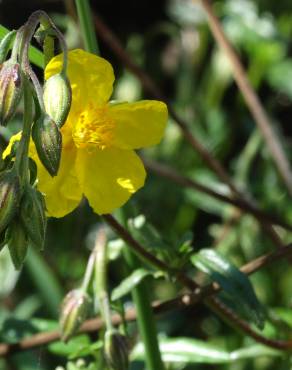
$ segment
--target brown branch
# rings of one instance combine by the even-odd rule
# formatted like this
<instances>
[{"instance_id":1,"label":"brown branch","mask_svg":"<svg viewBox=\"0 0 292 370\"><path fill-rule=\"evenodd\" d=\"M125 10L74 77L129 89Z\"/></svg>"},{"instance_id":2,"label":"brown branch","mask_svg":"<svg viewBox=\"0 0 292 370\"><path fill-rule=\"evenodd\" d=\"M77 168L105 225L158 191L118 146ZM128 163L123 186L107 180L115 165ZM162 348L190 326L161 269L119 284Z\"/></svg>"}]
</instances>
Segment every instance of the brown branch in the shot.
<instances>
[{"instance_id":1,"label":"brown branch","mask_svg":"<svg viewBox=\"0 0 292 370\"><path fill-rule=\"evenodd\" d=\"M190 306L197 304L205 298L219 291L220 287L216 284L211 284L203 288L199 288L194 292L184 294L176 298L163 302L157 302L152 305L155 314L162 314L173 310ZM20 351L30 350L60 340L60 334L58 330L56 330L49 332L39 333L28 338L26 338L14 344L0 343L0 356L7 356ZM283 258L288 258L292 256L292 248L290 244L269 254L264 255L242 266L240 270L246 274L251 274L268 265ZM86 333L95 332L103 327L104 323L100 317L88 320L83 325L78 333ZM274 340L266 338L264 339L269 342L272 347L284 350L292 348L292 344L290 342ZM126 321L132 321L136 320L136 311L134 308L126 309L125 317ZM121 324L122 320L121 316L117 314L112 315L112 325L117 325Z\"/></svg>"},{"instance_id":2,"label":"brown branch","mask_svg":"<svg viewBox=\"0 0 292 370\"><path fill-rule=\"evenodd\" d=\"M179 127L184 137L201 157L209 168L216 173L219 178L225 183L227 184L235 196L246 202L251 203L240 192L233 183L232 180L219 161L195 138L189 129L187 124L176 112L159 88L154 82L132 59L129 54L125 51L120 42L113 32L112 32L96 13L94 16L95 27L98 34L99 38L103 40L121 61L130 71L138 77L143 87L158 100L164 100L167 104L169 113L172 117ZM263 221L259 218L260 223L267 234L275 244L276 246L281 247L283 246L282 242L273 228L268 222ZM249 204L253 207L256 207L252 204Z\"/></svg>"},{"instance_id":3,"label":"brown branch","mask_svg":"<svg viewBox=\"0 0 292 370\"><path fill-rule=\"evenodd\" d=\"M218 200L232 205L242 210L243 211L251 214L257 219L261 222L265 221L265 222L280 226L287 230L292 231L292 226L274 215L266 213L242 199L234 198L229 197L214 190L198 182L180 174L176 171L167 165L156 162L143 159L144 162L147 169L156 174L160 176L168 179L184 187L191 188L208 195Z\"/></svg>"},{"instance_id":4,"label":"brown branch","mask_svg":"<svg viewBox=\"0 0 292 370\"><path fill-rule=\"evenodd\" d=\"M279 139L276 133L274 132L272 123L269 118L255 91L249 81L246 73L237 54L226 36L218 19L214 13L209 0L201 0L202 5L206 12L210 28L215 39L226 55L232 67L234 78L254 119L264 138L269 149L275 164L288 190L290 195L292 195L292 172L288 161L283 150Z\"/></svg>"},{"instance_id":5,"label":"brown branch","mask_svg":"<svg viewBox=\"0 0 292 370\"><path fill-rule=\"evenodd\" d=\"M215 297L205 297L206 291L200 287L197 283L181 271L176 271L168 267L168 265L144 249L142 245L136 240L132 236L129 232L110 215L103 216L105 220L126 243L131 247L134 252L155 266L165 271L171 275L169 276L175 276L178 282L189 289L191 293L195 292L199 295L202 294L203 303L213 311L217 313L222 319L232 326L261 343L274 348L292 349L292 341L287 342L283 341L272 340L261 335L254 331L245 321L241 319L225 305Z\"/></svg>"}]
</instances>

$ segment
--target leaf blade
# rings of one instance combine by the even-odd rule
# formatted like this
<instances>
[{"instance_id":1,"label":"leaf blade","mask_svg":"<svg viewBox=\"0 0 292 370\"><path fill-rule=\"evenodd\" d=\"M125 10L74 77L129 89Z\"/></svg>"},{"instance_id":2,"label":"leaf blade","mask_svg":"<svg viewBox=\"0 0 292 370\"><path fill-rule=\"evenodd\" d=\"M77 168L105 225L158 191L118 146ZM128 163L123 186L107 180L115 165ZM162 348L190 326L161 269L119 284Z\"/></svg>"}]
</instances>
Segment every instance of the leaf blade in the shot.
<instances>
[{"instance_id":1,"label":"leaf blade","mask_svg":"<svg viewBox=\"0 0 292 370\"><path fill-rule=\"evenodd\" d=\"M247 318L252 320L261 330L264 326L264 316L263 309L257 298L252 285L247 276L228 260L212 249L203 249L198 253L191 256L191 261L195 267L209 275L212 280L219 284L224 291L242 311Z\"/></svg>"}]
</instances>

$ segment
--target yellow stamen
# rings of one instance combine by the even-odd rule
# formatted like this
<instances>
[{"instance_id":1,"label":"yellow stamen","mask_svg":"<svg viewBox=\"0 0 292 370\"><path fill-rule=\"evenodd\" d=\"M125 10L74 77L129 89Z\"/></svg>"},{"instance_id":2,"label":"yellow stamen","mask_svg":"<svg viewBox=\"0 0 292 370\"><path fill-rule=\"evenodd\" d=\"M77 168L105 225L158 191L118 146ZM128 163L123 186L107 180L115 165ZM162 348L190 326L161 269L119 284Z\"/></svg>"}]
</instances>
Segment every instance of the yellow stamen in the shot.
<instances>
[{"instance_id":1,"label":"yellow stamen","mask_svg":"<svg viewBox=\"0 0 292 370\"><path fill-rule=\"evenodd\" d=\"M79 116L76 124L73 131L73 138L76 146L82 148L94 144L103 149L106 147L110 147L111 145L113 134L114 123L108 115L108 106L106 105L99 107L94 107L90 104L87 109L82 111Z\"/></svg>"}]
</instances>

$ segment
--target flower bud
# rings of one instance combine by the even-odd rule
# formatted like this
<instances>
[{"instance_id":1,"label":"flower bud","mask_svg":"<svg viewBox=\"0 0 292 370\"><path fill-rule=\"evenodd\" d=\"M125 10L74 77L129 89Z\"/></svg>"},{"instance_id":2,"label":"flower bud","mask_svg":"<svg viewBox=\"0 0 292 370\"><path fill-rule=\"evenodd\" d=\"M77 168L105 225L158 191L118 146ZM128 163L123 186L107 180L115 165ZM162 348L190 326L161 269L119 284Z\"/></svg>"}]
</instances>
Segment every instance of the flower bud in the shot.
<instances>
[{"instance_id":1,"label":"flower bud","mask_svg":"<svg viewBox=\"0 0 292 370\"><path fill-rule=\"evenodd\" d=\"M27 186L23 194L20 207L20 218L27 234L31 242L39 249L43 249L45 237L46 225L45 204L43 196L40 192L33 188L29 186Z\"/></svg>"},{"instance_id":2,"label":"flower bud","mask_svg":"<svg viewBox=\"0 0 292 370\"><path fill-rule=\"evenodd\" d=\"M19 63L15 63L8 61L1 65L0 70L0 125L6 125L16 111L16 109L20 101L22 93L22 85L21 68Z\"/></svg>"},{"instance_id":3,"label":"flower bud","mask_svg":"<svg viewBox=\"0 0 292 370\"><path fill-rule=\"evenodd\" d=\"M55 122L60 129L65 122L69 112L71 103L71 87L66 75L60 73L52 76L45 82L44 89L44 101L46 112Z\"/></svg>"},{"instance_id":4,"label":"flower bud","mask_svg":"<svg viewBox=\"0 0 292 370\"><path fill-rule=\"evenodd\" d=\"M0 234L6 228L15 215L20 202L21 195L21 191L20 180L17 174L12 170L3 172L0 176Z\"/></svg>"},{"instance_id":5,"label":"flower bud","mask_svg":"<svg viewBox=\"0 0 292 370\"><path fill-rule=\"evenodd\" d=\"M43 115L34 123L32 131L32 137L36 147L38 155L40 160L51 176L56 176L58 171L60 162L62 146L62 137L60 131L58 127L51 117L47 115Z\"/></svg>"},{"instance_id":6,"label":"flower bud","mask_svg":"<svg viewBox=\"0 0 292 370\"><path fill-rule=\"evenodd\" d=\"M16 270L19 270L22 266L27 253L28 245L28 240L26 232L21 222L17 216L10 224L7 230L7 234L8 246L11 258Z\"/></svg>"},{"instance_id":7,"label":"flower bud","mask_svg":"<svg viewBox=\"0 0 292 370\"><path fill-rule=\"evenodd\" d=\"M89 315L91 308L91 300L87 293L79 289L76 289L69 292L64 299L62 305L61 309L60 322L61 336L62 340L66 342L79 328Z\"/></svg>"},{"instance_id":8,"label":"flower bud","mask_svg":"<svg viewBox=\"0 0 292 370\"><path fill-rule=\"evenodd\" d=\"M109 367L114 370L127 370L129 366L129 360L128 355L129 351L127 342L127 338L116 330L107 330L105 334L104 341L104 353L106 361Z\"/></svg>"}]
</instances>

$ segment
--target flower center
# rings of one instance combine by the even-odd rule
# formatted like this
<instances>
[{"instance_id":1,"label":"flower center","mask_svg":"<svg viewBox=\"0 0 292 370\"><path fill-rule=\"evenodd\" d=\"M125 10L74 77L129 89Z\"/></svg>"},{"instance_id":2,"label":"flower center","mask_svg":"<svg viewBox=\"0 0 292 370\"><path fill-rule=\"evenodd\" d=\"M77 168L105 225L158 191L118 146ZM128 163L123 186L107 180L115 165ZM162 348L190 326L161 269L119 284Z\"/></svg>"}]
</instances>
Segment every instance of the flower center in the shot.
<instances>
[{"instance_id":1,"label":"flower center","mask_svg":"<svg viewBox=\"0 0 292 370\"><path fill-rule=\"evenodd\" d=\"M77 147L81 147L83 148L92 144L96 145L102 149L110 146L112 141L114 124L113 120L109 117L108 112L108 108L106 105L101 107L94 107L91 103L87 109L82 111L79 116L76 124L73 129L73 139Z\"/></svg>"}]
</instances>

